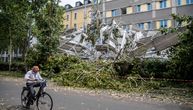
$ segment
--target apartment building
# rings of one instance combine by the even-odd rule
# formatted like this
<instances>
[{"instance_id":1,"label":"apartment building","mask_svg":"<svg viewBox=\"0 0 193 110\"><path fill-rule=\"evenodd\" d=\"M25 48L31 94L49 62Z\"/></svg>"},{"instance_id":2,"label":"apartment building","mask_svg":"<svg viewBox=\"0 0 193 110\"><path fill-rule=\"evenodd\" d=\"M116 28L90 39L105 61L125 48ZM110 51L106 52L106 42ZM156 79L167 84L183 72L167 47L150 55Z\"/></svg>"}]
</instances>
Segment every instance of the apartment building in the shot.
<instances>
[{"instance_id":1,"label":"apartment building","mask_svg":"<svg viewBox=\"0 0 193 110\"><path fill-rule=\"evenodd\" d=\"M151 30L158 29L164 27L171 27L176 25L176 24L172 19L171 15L172 13L182 15L188 15L193 16L193 0L103 0L103 4L101 4L100 9L101 12L103 12L103 18L107 24L111 22L112 20L113 19L122 25L123 27L128 28L136 27L143 30Z\"/></svg>"},{"instance_id":2,"label":"apartment building","mask_svg":"<svg viewBox=\"0 0 193 110\"><path fill-rule=\"evenodd\" d=\"M152 30L159 29L163 27L171 27L176 25L176 24L172 19L171 15L172 13L182 15L188 15L193 16L193 0L97 0L100 1L99 10L101 13L102 18L105 23L109 24L112 20L113 19L122 26L129 29L136 27L143 30ZM93 5L90 0L84 0L84 4L79 1L75 2L75 7L70 6L69 4L65 5L65 9L66 9L64 25L66 26L66 29L78 29L86 27L87 25L91 23L91 14L93 7Z\"/></svg>"},{"instance_id":3,"label":"apartment building","mask_svg":"<svg viewBox=\"0 0 193 110\"><path fill-rule=\"evenodd\" d=\"M91 14L92 8L92 4L90 0L84 0L84 3L83 3L79 1L78 0L75 4L75 7L70 6L72 5L66 4L65 6L65 10L64 19L65 17L64 25L66 28L67 29L76 29L74 30L84 28L86 26L88 25L86 24L90 24L91 20Z\"/></svg>"}]
</instances>

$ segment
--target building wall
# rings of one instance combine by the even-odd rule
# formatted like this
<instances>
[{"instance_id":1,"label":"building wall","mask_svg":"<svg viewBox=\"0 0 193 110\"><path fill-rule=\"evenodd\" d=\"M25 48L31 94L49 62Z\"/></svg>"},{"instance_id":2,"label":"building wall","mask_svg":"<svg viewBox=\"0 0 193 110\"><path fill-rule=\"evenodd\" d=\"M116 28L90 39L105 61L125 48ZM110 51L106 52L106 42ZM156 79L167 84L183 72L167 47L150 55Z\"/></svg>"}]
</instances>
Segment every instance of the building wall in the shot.
<instances>
[{"instance_id":1,"label":"building wall","mask_svg":"<svg viewBox=\"0 0 193 110\"><path fill-rule=\"evenodd\" d=\"M72 29L75 28L75 24L77 27L77 29L83 28L85 23L86 26L86 24L90 24L91 22L91 12L92 8L91 5L88 5L85 10L85 6L75 7L65 11L67 12L64 14L65 21L64 19L64 25L65 27L68 26L68 29ZM67 20L67 16L69 16L69 20ZM86 13L85 15L85 11L86 9ZM76 18L74 17L76 16ZM76 15L75 14L76 12Z\"/></svg>"},{"instance_id":2,"label":"building wall","mask_svg":"<svg viewBox=\"0 0 193 110\"><path fill-rule=\"evenodd\" d=\"M105 2L106 16L106 20L107 24L113 20L111 19L113 19L119 23L120 23L129 27L136 26L141 23L143 23L144 27L145 30L147 26L147 22L151 22L152 24L152 29L157 29L161 28L161 24L163 20L167 20L167 27L171 27L174 26L174 21L172 21L172 19L171 14L173 13L183 15L188 15L193 16L193 12L189 10L193 10L193 3L189 4L186 3L186 0L181 0L181 4L179 5L177 4L177 0L133 0L113 0ZM116 9L118 10L118 15L116 16L112 16L112 10L113 10ZM127 13L122 14L121 9L126 7L127 9ZM152 6L151 7L152 10L148 10L147 4L150 3L151 3ZM138 8L138 7L140 7L140 12Z\"/></svg>"},{"instance_id":3,"label":"building wall","mask_svg":"<svg viewBox=\"0 0 193 110\"><path fill-rule=\"evenodd\" d=\"M185 6L181 6L177 7L177 14L181 15L185 15L184 14L193 16L193 5L183 5Z\"/></svg>"},{"instance_id":4,"label":"building wall","mask_svg":"<svg viewBox=\"0 0 193 110\"><path fill-rule=\"evenodd\" d=\"M171 13L172 14L173 13L183 15L188 15L193 16L193 12L190 10L193 10L193 3L189 4L187 4L186 0L181 0L179 5L177 2L179 0L106 0L105 5L105 11L103 15L105 15L105 20L107 24L111 22L112 20L113 19L122 25L130 27L137 26L140 24L143 24L145 30L148 30L147 26L148 25L147 23L151 22L151 29L157 29L161 28L161 24L163 20L167 20L167 27L171 27L175 25L174 21L172 21ZM76 7L73 8L69 10L66 10L66 14L64 15L69 15L69 21L65 21L65 25L69 25L69 28L74 28L74 24L76 24L78 29L82 28L85 23L85 20L87 25L91 22L90 11L92 8L92 4L90 4L87 8L87 16L85 19L84 14L84 6ZM103 11L103 4L99 5L99 9L102 13ZM77 19L74 19L74 13L77 13ZM149 11L148 4L151 4L151 7ZM140 7L140 9L137 8Z\"/></svg>"},{"instance_id":5,"label":"building wall","mask_svg":"<svg viewBox=\"0 0 193 110\"><path fill-rule=\"evenodd\" d=\"M67 25L69 29L70 28L72 27L72 19L71 21L72 17L72 11L68 11L70 12L66 12L64 15L64 24L65 28ZM68 15L68 19L67 17Z\"/></svg>"}]
</instances>

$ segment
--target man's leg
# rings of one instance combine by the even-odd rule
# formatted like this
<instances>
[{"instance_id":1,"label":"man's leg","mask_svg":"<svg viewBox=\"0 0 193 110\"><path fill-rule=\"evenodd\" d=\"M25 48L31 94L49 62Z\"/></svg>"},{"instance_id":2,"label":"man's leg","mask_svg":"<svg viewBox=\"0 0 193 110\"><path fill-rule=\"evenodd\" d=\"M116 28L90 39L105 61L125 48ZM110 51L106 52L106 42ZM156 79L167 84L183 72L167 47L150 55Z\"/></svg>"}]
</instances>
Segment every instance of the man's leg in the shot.
<instances>
[{"instance_id":1,"label":"man's leg","mask_svg":"<svg viewBox=\"0 0 193 110\"><path fill-rule=\"evenodd\" d=\"M34 87L33 89L34 84L32 83L28 83L27 86L29 89L31 95L33 96L34 94Z\"/></svg>"},{"instance_id":2,"label":"man's leg","mask_svg":"<svg viewBox=\"0 0 193 110\"><path fill-rule=\"evenodd\" d=\"M27 104L26 103L27 108L29 108L31 103L32 103L33 100L31 99L33 98L35 94L33 86L34 86L34 83L28 83L26 84L29 90L29 94L30 92L29 98Z\"/></svg>"},{"instance_id":3,"label":"man's leg","mask_svg":"<svg viewBox=\"0 0 193 110\"><path fill-rule=\"evenodd\" d=\"M43 90L44 90L44 89L46 86L46 82L41 82L40 85L40 89Z\"/></svg>"},{"instance_id":4,"label":"man's leg","mask_svg":"<svg viewBox=\"0 0 193 110\"><path fill-rule=\"evenodd\" d=\"M39 96L43 91L44 87L46 86L46 82L39 82L33 87L40 87L38 93Z\"/></svg>"}]
</instances>

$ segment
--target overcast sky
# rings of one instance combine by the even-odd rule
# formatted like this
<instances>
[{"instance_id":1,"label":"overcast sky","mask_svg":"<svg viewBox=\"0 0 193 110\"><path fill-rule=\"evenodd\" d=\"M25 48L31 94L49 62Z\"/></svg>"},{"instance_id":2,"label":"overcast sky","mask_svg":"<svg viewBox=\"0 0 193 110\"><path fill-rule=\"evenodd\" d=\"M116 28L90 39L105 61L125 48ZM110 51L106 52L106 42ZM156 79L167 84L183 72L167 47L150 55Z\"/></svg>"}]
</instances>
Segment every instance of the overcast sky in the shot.
<instances>
[{"instance_id":1,"label":"overcast sky","mask_svg":"<svg viewBox=\"0 0 193 110\"><path fill-rule=\"evenodd\" d=\"M83 3L83 0L61 0L60 6L61 5L62 6L66 6L64 5L69 4L74 7L75 6L75 2L80 1Z\"/></svg>"}]
</instances>

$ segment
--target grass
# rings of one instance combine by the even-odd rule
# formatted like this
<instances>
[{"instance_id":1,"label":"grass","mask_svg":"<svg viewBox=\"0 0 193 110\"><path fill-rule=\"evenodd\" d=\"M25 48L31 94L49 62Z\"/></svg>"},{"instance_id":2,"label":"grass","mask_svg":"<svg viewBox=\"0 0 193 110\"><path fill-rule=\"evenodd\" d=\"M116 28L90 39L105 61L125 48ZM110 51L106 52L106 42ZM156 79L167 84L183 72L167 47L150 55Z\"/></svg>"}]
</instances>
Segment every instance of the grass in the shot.
<instances>
[{"instance_id":1,"label":"grass","mask_svg":"<svg viewBox=\"0 0 193 110\"><path fill-rule=\"evenodd\" d=\"M13 77L17 78L21 78L24 77L24 73L11 71L12 72L6 71L0 71L0 76Z\"/></svg>"}]
</instances>

